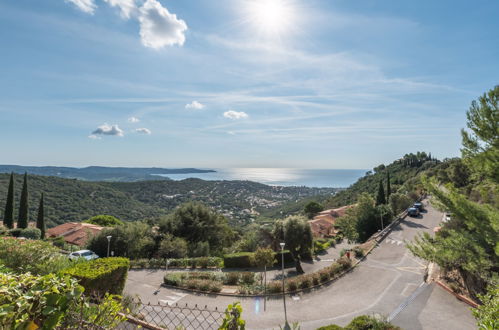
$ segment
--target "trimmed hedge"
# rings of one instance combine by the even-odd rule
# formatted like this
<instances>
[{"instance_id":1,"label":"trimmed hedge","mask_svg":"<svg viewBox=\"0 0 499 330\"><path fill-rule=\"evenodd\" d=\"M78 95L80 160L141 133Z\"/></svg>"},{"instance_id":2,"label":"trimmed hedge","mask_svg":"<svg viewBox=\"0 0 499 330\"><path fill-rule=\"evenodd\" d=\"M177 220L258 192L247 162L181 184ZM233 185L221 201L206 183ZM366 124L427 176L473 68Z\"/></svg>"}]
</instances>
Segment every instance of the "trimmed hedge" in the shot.
<instances>
[{"instance_id":1,"label":"trimmed hedge","mask_svg":"<svg viewBox=\"0 0 499 330\"><path fill-rule=\"evenodd\" d=\"M284 250L284 262L285 266L287 264L294 263L294 259L289 250ZM282 258L281 254L282 254L280 251L275 253L275 262L274 266L278 267L282 267Z\"/></svg>"},{"instance_id":2,"label":"trimmed hedge","mask_svg":"<svg viewBox=\"0 0 499 330\"><path fill-rule=\"evenodd\" d=\"M169 259L169 267L174 268L197 268L195 267L204 268L223 268L223 259L218 257L199 257L197 258L191 258ZM140 259L130 260L131 268L147 268L151 269L166 268L166 259L156 259Z\"/></svg>"},{"instance_id":3,"label":"trimmed hedge","mask_svg":"<svg viewBox=\"0 0 499 330\"><path fill-rule=\"evenodd\" d=\"M250 268L254 266L254 253L252 252L238 252L240 253L236 253L224 255L224 266L227 268Z\"/></svg>"},{"instance_id":4,"label":"trimmed hedge","mask_svg":"<svg viewBox=\"0 0 499 330\"><path fill-rule=\"evenodd\" d=\"M77 279L80 285L84 287L87 295L91 295L95 297L104 297L106 293L121 295L124 288L130 263L128 258L115 257L110 258L101 258L78 264L61 272L62 274L69 275Z\"/></svg>"}]
</instances>

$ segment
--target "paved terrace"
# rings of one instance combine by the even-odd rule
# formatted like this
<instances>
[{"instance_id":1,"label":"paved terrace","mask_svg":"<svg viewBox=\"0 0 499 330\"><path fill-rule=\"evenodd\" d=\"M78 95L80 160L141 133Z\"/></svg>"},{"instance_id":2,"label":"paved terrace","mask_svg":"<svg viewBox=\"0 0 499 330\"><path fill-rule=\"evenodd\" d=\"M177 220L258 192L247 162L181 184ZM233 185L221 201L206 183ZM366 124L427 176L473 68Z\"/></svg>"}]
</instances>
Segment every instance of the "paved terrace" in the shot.
<instances>
[{"instance_id":1,"label":"paved terrace","mask_svg":"<svg viewBox=\"0 0 499 330\"><path fill-rule=\"evenodd\" d=\"M424 284L423 280L426 264L423 260L416 258L406 249L404 241L412 240L416 234L424 231L430 233L438 225L443 215L428 205L427 212L420 218L407 218L399 223L372 253L351 272L333 283L318 290L303 294L286 296L288 318L290 322L299 322L302 329L306 330L333 323L344 326L354 317L363 314L379 314L390 317L391 321L404 329L472 329L476 328L469 306L459 301L435 284ZM229 303L240 301L243 307L243 317L247 322L247 329L278 329L284 322L284 313L282 297L270 298L267 302L266 312L263 308L263 298L244 298L221 296L191 294L181 290L174 290L161 287L164 271L142 271L130 271L128 281L125 289L128 294L139 295L143 302L182 303L192 305L196 304L213 308L225 309ZM322 266L327 266L328 262L321 262Z\"/></svg>"}]
</instances>

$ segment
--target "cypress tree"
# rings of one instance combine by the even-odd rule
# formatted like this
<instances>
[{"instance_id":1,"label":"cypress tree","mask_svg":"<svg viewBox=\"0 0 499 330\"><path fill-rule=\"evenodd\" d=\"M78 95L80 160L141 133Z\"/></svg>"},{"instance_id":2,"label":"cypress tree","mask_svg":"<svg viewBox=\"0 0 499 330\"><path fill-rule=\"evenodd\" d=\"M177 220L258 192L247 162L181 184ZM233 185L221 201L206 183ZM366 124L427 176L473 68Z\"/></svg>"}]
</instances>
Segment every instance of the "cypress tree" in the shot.
<instances>
[{"instance_id":1,"label":"cypress tree","mask_svg":"<svg viewBox=\"0 0 499 330\"><path fill-rule=\"evenodd\" d=\"M386 204L385 191L384 193L383 182L381 179L379 182L378 192L376 198L376 205L379 205Z\"/></svg>"},{"instance_id":2,"label":"cypress tree","mask_svg":"<svg viewBox=\"0 0 499 330\"><path fill-rule=\"evenodd\" d=\"M29 215L28 210L29 205L28 204L28 192L27 177L27 173L25 173L24 178L23 187L22 189L20 202L18 218L17 228L27 228Z\"/></svg>"},{"instance_id":3,"label":"cypress tree","mask_svg":"<svg viewBox=\"0 0 499 330\"><path fill-rule=\"evenodd\" d=\"M41 233L41 239L44 239L45 237L45 229L44 210L44 195L42 192L39 204L37 220L36 225L37 228L40 229Z\"/></svg>"},{"instance_id":4,"label":"cypress tree","mask_svg":"<svg viewBox=\"0 0 499 330\"><path fill-rule=\"evenodd\" d=\"M11 173L9 185L8 190L4 216L3 223L7 228L11 229L13 228L14 220L14 184L13 173Z\"/></svg>"},{"instance_id":5,"label":"cypress tree","mask_svg":"<svg viewBox=\"0 0 499 330\"><path fill-rule=\"evenodd\" d=\"M391 187L390 178L390 174L387 170L387 182L386 187L387 185L386 190L386 201L389 201L389 198L391 194Z\"/></svg>"}]
</instances>

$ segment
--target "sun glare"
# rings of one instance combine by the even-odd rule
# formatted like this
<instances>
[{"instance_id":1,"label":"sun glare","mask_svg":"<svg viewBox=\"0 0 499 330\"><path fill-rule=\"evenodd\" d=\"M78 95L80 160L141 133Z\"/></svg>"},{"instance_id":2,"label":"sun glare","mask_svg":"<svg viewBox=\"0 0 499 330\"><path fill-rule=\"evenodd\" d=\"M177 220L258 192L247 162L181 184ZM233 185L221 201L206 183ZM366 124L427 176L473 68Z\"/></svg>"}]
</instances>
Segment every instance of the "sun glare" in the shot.
<instances>
[{"instance_id":1,"label":"sun glare","mask_svg":"<svg viewBox=\"0 0 499 330\"><path fill-rule=\"evenodd\" d=\"M289 0L250 0L248 3L248 11L249 19L256 29L262 34L268 37L279 36L285 33L289 29L293 16L293 7Z\"/></svg>"}]
</instances>

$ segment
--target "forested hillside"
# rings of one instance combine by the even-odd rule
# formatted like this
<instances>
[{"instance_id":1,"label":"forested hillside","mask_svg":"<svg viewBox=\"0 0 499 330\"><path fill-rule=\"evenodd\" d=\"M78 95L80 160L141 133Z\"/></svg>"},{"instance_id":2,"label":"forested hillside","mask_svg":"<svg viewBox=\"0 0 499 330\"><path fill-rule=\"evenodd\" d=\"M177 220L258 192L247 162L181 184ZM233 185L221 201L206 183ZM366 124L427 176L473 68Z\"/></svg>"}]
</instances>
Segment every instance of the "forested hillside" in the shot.
<instances>
[{"instance_id":1,"label":"forested hillside","mask_svg":"<svg viewBox=\"0 0 499 330\"><path fill-rule=\"evenodd\" d=\"M188 201L201 201L227 217L232 225L243 225L248 223L262 212L276 208L284 203L316 195L330 195L337 190L332 188L275 187L248 181L206 181L198 179L190 179L179 181L162 180L133 182L93 182L34 175L28 175L30 216L31 221L36 215L36 209L41 193L45 193L45 204L48 227L58 224L71 221L81 221L99 214L109 214L126 221L133 221L156 217L167 214L177 206ZM0 210L2 217L6 201L9 174L0 174ZM15 211L17 211L22 183L22 175L15 174Z\"/></svg>"}]
</instances>

